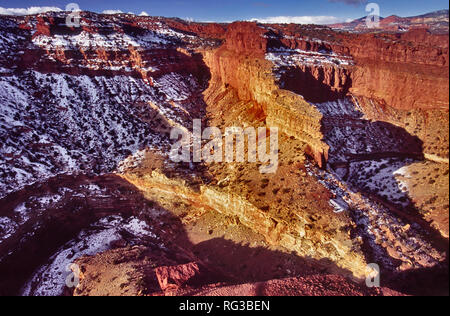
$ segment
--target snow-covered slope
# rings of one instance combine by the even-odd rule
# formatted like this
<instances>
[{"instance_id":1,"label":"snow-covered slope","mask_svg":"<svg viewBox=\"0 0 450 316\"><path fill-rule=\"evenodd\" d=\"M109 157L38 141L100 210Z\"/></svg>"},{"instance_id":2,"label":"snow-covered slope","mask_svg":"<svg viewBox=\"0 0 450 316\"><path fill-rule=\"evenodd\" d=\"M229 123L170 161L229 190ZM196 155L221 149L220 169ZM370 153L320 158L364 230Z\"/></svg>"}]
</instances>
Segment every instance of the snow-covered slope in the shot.
<instances>
[{"instance_id":1,"label":"snow-covered slope","mask_svg":"<svg viewBox=\"0 0 450 316\"><path fill-rule=\"evenodd\" d=\"M71 31L62 24L63 16L59 13L47 13L29 19L14 17L0 19L0 134L0 198L37 181L42 181L58 174L96 173L101 174L115 171L119 162L139 151L148 148L159 148L161 153L168 144L168 132L170 127L177 124L188 126L192 118L203 106L200 94L204 84L200 75L191 72L198 62L187 54L177 52L177 48L186 48L202 41L197 37L171 29L161 21L127 21L127 17L88 15L83 18L80 29Z\"/></svg>"}]
</instances>

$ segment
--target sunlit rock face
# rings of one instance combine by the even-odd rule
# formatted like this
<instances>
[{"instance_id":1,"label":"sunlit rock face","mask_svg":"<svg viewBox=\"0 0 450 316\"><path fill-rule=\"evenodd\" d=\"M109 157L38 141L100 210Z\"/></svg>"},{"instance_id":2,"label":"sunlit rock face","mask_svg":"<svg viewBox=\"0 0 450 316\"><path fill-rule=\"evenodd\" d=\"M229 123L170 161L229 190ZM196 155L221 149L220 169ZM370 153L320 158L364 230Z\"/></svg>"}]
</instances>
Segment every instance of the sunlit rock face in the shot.
<instances>
[{"instance_id":1,"label":"sunlit rock face","mask_svg":"<svg viewBox=\"0 0 450 316\"><path fill-rule=\"evenodd\" d=\"M0 294L47 295L171 295L249 293L258 282L279 288L291 286L293 294L316 295L336 294L353 295L445 294L448 285L448 37L434 27L397 32L337 31L324 26L268 25L246 22L228 24L192 23L181 20L127 15L105 15L83 12L79 29L65 26L65 13L50 13L24 17L0 17L0 272L11 277L0 280ZM199 117L204 127L276 127L280 130L277 172L269 175L260 174L260 163L175 163L168 158L173 142L169 135L174 126L190 132ZM379 264L387 287L395 289L367 290L361 288L369 262ZM69 289L64 282L71 262L83 267L80 286ZM334 284L331 292L306 291L310 282ZM214 287L218 282L243 285L234 287Z\"/></svg>"}]
</instances>

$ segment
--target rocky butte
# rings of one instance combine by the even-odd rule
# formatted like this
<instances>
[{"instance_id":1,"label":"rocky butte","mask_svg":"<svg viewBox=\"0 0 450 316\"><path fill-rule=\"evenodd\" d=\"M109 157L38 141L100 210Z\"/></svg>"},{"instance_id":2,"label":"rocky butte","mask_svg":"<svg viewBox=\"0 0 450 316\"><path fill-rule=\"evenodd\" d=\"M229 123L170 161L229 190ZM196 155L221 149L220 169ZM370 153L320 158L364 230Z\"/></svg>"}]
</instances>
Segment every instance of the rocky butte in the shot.
<instances>
[{"instance_id":1,"label":"rocky butte","mask_svg":"<svg viewBox=\"0 0 450 316\"><path fill-rule=\"evenodd\" d=\"M274 25L240 22L229 24L189 23L182 20L121 14L109 15L82 12L80 28L65 26L65 13L47 13L22 17L0 16L0 247L0 295L36 295L393 295L448 294L449 142L449 68L448 11L433 16L384 20L383 28L375 31L358 28L358 22L330 27L311 25ZM193 119L201 119L203 126L218 126L223 132L228 126L279 128L278 170L273 174L260 174L261 163L175 163L169 159L172 128L192 130ZM381 288L365 287L367 265L374 263L381 267ZM69 288L65 281L75 273L80 282Z\"/></svg>"}]
</instances>

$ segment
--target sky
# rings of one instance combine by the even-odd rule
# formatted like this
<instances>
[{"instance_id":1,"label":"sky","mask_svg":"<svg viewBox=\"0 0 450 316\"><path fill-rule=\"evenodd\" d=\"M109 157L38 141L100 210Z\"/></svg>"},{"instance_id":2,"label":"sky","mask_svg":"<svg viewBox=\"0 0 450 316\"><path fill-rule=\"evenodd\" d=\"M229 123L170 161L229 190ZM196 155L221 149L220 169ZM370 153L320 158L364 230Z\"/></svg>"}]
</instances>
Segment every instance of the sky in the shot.
<instances>
[{"instance_id":1,"label":"sky","mask_svg":"<svg viewBox=\"0 0 450 316\"><path fill-rule=\"evenodd\" d=\"M365 8L366 0L220 0L112 0L104 1L94 0L70 0L66 1L56 0L0 0L0 14L12 13L16 14L35 13L44 9L32 7L48 7L64 9L71 2L77 3L81 10L92 11L101 13L106 10L121 11L121 12L156 16L177 17L199 21L229 22L239 20L248 20L257 19L262 22L285 22L326 24L352 20L367 15ZM449 0L373 0L380 6L381 16L397 15L402 16L412 16L449 8ZM22 10L8 10L20 8Z\"/></svg>"}]
</instances>

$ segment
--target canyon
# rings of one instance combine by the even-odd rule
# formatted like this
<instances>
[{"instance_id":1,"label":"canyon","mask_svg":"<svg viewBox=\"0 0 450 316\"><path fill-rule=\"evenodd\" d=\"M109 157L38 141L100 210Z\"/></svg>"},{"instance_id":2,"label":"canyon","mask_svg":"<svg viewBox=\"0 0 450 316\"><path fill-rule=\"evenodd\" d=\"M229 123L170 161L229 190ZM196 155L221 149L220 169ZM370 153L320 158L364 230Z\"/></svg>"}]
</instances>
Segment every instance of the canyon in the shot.
<instances>
[{"instance_id":1,"label":"canyon","mask_svg":"<svg viewBox=\"0 0 450 316\"><path fill-rule=\"evenodd\" d=\"M216 23L197 23L174 19L123 14L107 15L82 11L80 28L66 27L64 11L22 17L0 16L0 266L0 295L395 295L448 294L449 76L448 31L424 25L406 30L350 31L343 26L258 24L254 22ZM216 126L223 131L230 126L279 129L278 170L273 174L261 174L261 163L172 162L170 132L174 127L191 132L194 119L201 119L203 126ZM382 288L364 287L368 263L380 265ZM75 263L79 268L79 284L68 289L65 281Z\"/></svg>"}]
</instances>

